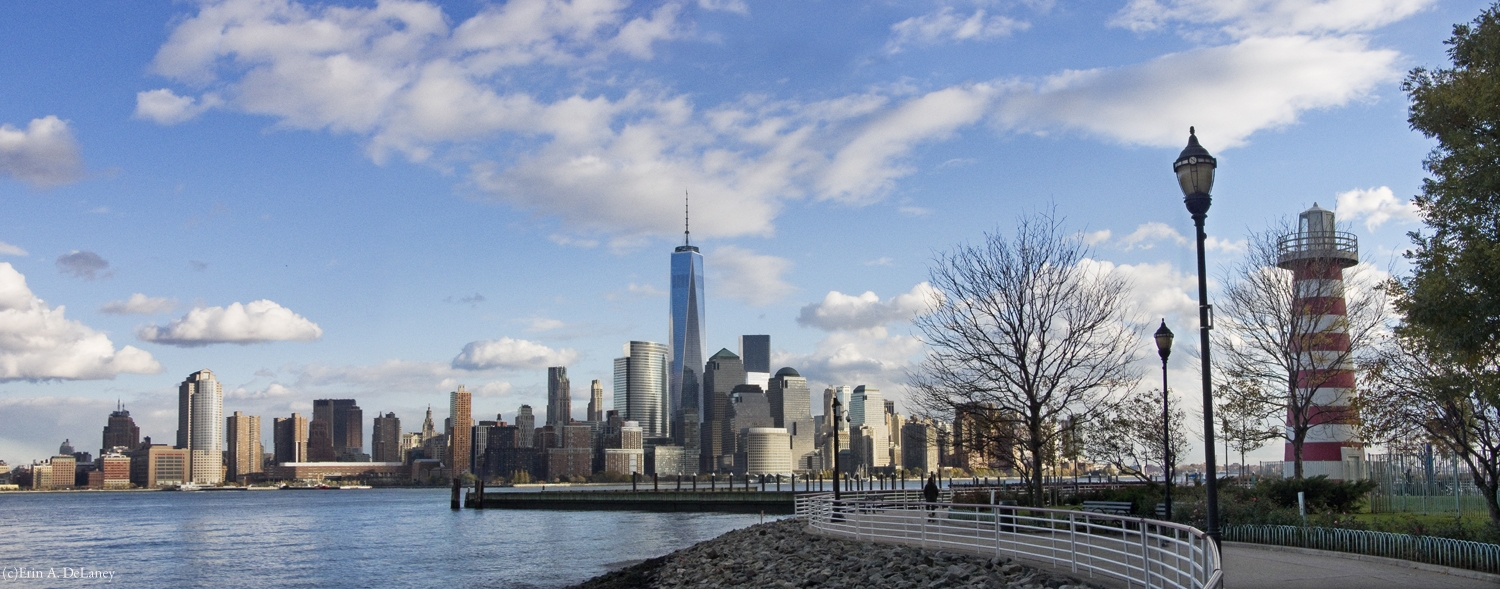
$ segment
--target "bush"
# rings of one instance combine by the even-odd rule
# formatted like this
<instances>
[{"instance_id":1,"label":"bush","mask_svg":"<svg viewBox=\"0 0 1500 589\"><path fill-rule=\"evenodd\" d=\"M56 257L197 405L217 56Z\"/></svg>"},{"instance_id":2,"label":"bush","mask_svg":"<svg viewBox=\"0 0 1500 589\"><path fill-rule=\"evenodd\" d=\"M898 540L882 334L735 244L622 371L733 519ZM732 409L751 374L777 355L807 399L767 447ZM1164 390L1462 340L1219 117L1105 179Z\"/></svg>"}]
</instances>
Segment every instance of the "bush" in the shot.
<instances>
[{"instance_id":1,"label":"bush","mask_svg":"<svg viewBox=\"0 0 1500 589\"><path fill-rule=\"evenodd\" d=\"M1315 477L1300 479L1277 479L1263 480L1254 487L1255 495L1266 499L1281 507L1294 508L1298 507L1297 492L1304 492L1308 512L1316 512L1350 513L1358 510L1365 500L1367 495L1377 487L1376 483L1368 480L1335 482L1328 480L1326 476L1321 475Z\"/></svg>"}]
</instances>

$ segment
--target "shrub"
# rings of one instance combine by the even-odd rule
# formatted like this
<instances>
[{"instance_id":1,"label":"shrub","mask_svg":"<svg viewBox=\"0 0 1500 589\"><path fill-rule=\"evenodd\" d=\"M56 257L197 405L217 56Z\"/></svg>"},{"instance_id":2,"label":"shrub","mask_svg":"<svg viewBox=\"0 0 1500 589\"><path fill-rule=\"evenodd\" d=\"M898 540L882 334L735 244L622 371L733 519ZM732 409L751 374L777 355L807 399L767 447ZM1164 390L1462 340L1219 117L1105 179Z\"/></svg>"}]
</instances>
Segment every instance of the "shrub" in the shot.
<instances>
[{"instance_id":1,"label":"shrub","mask_svg":"<svg viewBox=\"0 0 1500 589\"><path fill-rule=\"evenodd\" d=\"M1274 479L1264 480L1257 484L1253 491L1255 495L1269 500L1282 507L1296 508L1298 504L1297 495L1299 491L1304 493L1308 512L1321 512L1349 513L1357 510L1365 500L1367 495L1377 487L1376 482L1367 480L1335 482L1328 480L1326 476L1319 476L1301 479Z\"/></svg>"}]
</instances>

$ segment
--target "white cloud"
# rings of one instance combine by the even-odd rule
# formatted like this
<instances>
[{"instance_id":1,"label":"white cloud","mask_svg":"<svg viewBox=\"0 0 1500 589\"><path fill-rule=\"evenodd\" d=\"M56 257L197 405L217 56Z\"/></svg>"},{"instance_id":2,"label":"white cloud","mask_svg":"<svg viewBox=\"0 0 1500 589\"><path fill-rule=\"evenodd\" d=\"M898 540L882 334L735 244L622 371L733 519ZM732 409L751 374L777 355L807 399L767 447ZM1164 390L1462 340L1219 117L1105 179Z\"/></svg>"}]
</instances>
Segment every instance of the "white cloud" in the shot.
<instances>
[{"instance_id":1,"label":"white cloud","mask_svg":"<svg viewBox=\"0 0 1500 589\"><path fill-rule=\"evenodd\" d=\"M572 237L561 234L552 234L547 238L551 241L559 245L577 247L585 249L589 249L599 246L598 240Z\"/></svg>"},{"instance_id":2,"label":"white cloud","mask_svg":"<svg viewBox=\"0 0 1500 589\"><path fill-rule=\"evenodd\" d=\"M183 347L196 347L222 343L229 343L245 345L275 341L314 341L321 337L323 330L315 323L270 300L262 299L243 304L237 302L224 307L198 307L165 326L149 325L137 329L137 336L144 341Z\"/></svg>"},{"instance_id":3,"label":"white cloud","mask_svg":"<svg viewBox=\"0 0 1500 589\"><path fill-rule=\"evenodd\" d=\"M263 389L255 390L239 387L225 393L225 400L248 401L260 401L289 398L297 393L291 389L279 383L273 382Z\"/></svg>"},{"instance_id":4,"label":"white cloud","mask_svg":"<svg viewBox=\"0 0 1500 589\"><path fill-rule=\"evenodd\" d=\"M926 310L940 294L925 281L916 285L908 292L883 301L871 290L857 296L831 291L820 302L807 305L802 308L797 319L799 325L831 331L849 331L879 328L889 323L907 321Z\"/></svg>"},{"instance_id":5,"label":"white cloud","mask_svg":"<svg viewBox=\"0 0 1500 589\"><path fill-rule=\"evenodd\" d=\"M1238 37L1263 35L1312 34L1340 34L1367 31L1399 21L1433 4L1435 0L1132 0L1112 19L1111 24L1139 32L1155 30L1173 22L1221 26L1225 33Z\"/></svg>"},{"instance_id":6,"label":"white cloud","mask_svg":"<svg viewBox=\"0 0 1500 589\"><path fill-rule=\"evenodd\" d=\"M1166 240L1171 241L1178 245L1185 245L1189 243L1187 239L1170 226L1160 222L1148 222L1138 226L1134 232L1120 239L1119 244L1127 251L1135 249L1152 249L1158 241Z\"/></svg>"},{"instance_id":7,"label":"white cloud","mask_svg":"<svg viewBox=\"0 0 1500 589\"><path fill-rule=\"evenodd\" d=\"M742 0L698 0L698 6L706 10L731 12L739 14L749 14L749 9L746 3Z\"/></svg>"},{"instance_id":8,"label":"white cloud","mask_svg":"<svg viewBox=\"0 0 1500 589\"><path fill-rule=\"evenodd\" d=\"M161 365L147 352L131 346L125 346L117 350L105 334L94 330L77 321L66 319L64 306L52 308L30 291L23 276L8 263L0 263L0 382L19 380L35 381L112 379L121 373L154 374L162 371Z\"/></svg>"},{"instance_id":9,"label":"white cloud","mask_svg":"<svg viewBox=\"0 0 1500 589\"><path fill-rule=\"evenodd\" d=\"M453 368L465 370L512 369L535 369L553 366L565 366L577 359L578 355L575 350L565 348L556 350L541 344L525 340L503 337L497 340L474 341L466 344L461 352L450 362Z\"/></svg>"},{"instance_id":10,"label":"white cloud","mask_svg":"<svg viewBox=\"0 0 1500 589\"><path fill-rule=\"evenodd\" d=\"M29 255L25 250L17 246L3 242L0 242L0 255L19 256L23 257Z\"/></svg>"},{"instance_id":11,"label":"white cloud","mask_svg":"<svg viewBox=\"0 0 1500 589\"><path fill-rule=\"evenodd\" d=\"M71 183L83 177L83 166L78 145L67 122L51 115L32 120L24 131L9 124L0 124L0 175L12 177L39 187L48 187Z\"/></svg>"},{"instance_id":12,"label":"white cloud","mask_svg":"<svg viewBox=\"0 0 1500 589\"><path fill-rule=\"evenodd\" d=\"M550 331L560 329L567 325L560 320L540 317L536 317L528 320L527 332L537 332Z\"/></svg>"},{"instance_id":13,"label":"white cloud","mask_svg":"<svg viewBox=\"0 0 1500 589\"><path fill-rule=\"evenodd\" d=\"M1083 240L1086 245L1094 245L1108 241L1112 235L1112 231L1108 229L1104 229L1099 231L1089 232L1083 235Z\"/></svg>"},{"instance_id":14,"label":"white cloud","mask_svg":"<svg viewBox=\"0 0 1500 589\"><path fill-rule=\"evenodd\" d=\"M1018 31L1024 31L1030 27L1029 23L1000 15L987 15L985 9L978 9L971 15L958 14L948 5L934 12L900 21L891 27L892 35L886 46L887 53L898 53L907 45L932 45L940 43L973 40L986 40L1006 36Z\"/></svg>"},{"instance_id":15,"label":"white cloud","mask_svg":"<svg viewBox=\"0 0 1500 589\"><path fill-rule=\"evenodd\" d=\"M100 313L113 314L137 314L150 315L169 312L177 306L177 300L161 297L149 297L141 293L135 293L126 300L108 302L100 309Z\"/></svg>"},{"instance_id":16,"label":"white cloud","mask_svg":"<svg viewBox=\"0 0 1500 589\"><path fill-rule=\"evenodd\" d=\"M1211 236L1207 236L1205 240L1205 250L1216 250L1228 253L1242 253L1248 250L1248 239L1233 240Z\"/></svg>"},{"instance_id":17,"label":"white cloud","mask_svg":"<svg viewBox=\"0 0 1500 589\"><path fill-rule=\"evenodd\" d=\"M201 99L190 96L178 96L171 89L163 88L155 90L138 92L136 109L134 114L135 118L153 121L159 124L170 125L186 121L196 117L209 109L222 105L223 100L214 94L206 94Z\"/></svg>"},{"instance_id":18,"label":"white cloud","mask_svg":"<svg viewBox=\"0 0 1500 589\"><path fill-rule=\"evenodd\" d=\"M1420 220L1420 211L1416 204L1410 200L1402 201L1397 199L1389 187L1383 186L1376 188L1351 190L1337 194L1336 212L1346 220L1351 221L1363 218L1367 229L1372 231L1381 225L1393 219L1399 222L1414 222Z\"/></svg>"},{"instance_id":19,"label":"white cloud","mask_svg":"<svg viewBox=\"0 0 1500 589\"><path fill-rule=\"evenodd\" d=\"M882 257L865 262L864 265L869 266L893 266L895 261L893 258L887 257Z\"/></svg>"},{"instance_id":20,"label":"white cloud","mask_svg":"<svg viewBox=\"0 0 1500 589\"><path fill-rule=\"evenodd\" d=\"M1131 285L1127 295L1130 309L1153 323L1164 317L1178 334L1185 332L1177 326L1197 327L1196 275L1187 275L1171 263L1116 264L1105 260L1086 259L1080 264L1092 274L1111 274L1125 279Z\"/></svg>"},{"instance_id":21,"label":"white cloud","mask_svg":"<svg viewBox=\"0 0 1500 589\"><path fill-rule=\"evenodd\" d=\"M914 336L900 334L890 335L883 326L856 332L843 331L831 333L819 342L812 353L803 355L775 354L775 365L793 366L812 383L868 385L880 388L888 399L897 398L905 383L905 372L924 351L924 345Z\"/></svg>"},{"instance_id":22,"label":"white cloud","mask_svg":"<svg viewBox=\"0 0 1500 589\"><path fill-rule=\"evenodd\" d=\"M109 262L94 252L74 250L57 258L55 262L59 272L88 280L93 280L100 276L107 278L113 274L105 271L109 268Z\"/></svg>"},{"instance_id":23,"label":"white cloud","mask_svg":"<svg viewBox=\"0 0 1500 589\"><path fill-rule=\"evenodd\" d=\"M790 260L770 255L758 254L753 251L732 246L723 246L713 251L708 257L710 270L713 274L713 280L709 282L716 296L738 300L753 306L764 306L782 300L797 289L783 279L783 275L793 265Z\"/></svg>"}]
</instances>

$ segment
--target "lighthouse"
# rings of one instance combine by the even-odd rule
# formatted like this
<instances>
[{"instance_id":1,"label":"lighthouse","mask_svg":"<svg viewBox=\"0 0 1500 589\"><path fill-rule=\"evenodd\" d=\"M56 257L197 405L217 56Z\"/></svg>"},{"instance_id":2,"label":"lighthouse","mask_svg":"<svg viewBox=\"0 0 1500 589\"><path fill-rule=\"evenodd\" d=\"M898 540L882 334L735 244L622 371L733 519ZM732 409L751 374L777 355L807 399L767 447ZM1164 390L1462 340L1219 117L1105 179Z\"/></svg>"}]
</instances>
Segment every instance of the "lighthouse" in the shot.
<instances>
[{"instance_id":1,"label":"lighthouse","mask_svg":"<svg viewBox=\"0 0 1500 589\"><path fill-rule=\"evenodd\" d=\"M1334 213L1315 204L1300 215L1297 232L1283 236L1278 242L1278 266L1292 273L1292 300L1287 347L1297 357L1292 406L1309 405L1305 414L1311 426L1304 441L1302 454L1304 477L1325 475L1332 480L1363 479L1364 457L1362 444L1356 439L1357 418L1351 407L1355 391L1355 375L1350 349L1343 271L1358 263L1358 243L1354 234L1335 230ZM1295 447L1288 441L1284 451L1284 475L1294 476ZM1290 435L1294 417L1290 410L1287 417Z\"/></svg>"}]
</instances>

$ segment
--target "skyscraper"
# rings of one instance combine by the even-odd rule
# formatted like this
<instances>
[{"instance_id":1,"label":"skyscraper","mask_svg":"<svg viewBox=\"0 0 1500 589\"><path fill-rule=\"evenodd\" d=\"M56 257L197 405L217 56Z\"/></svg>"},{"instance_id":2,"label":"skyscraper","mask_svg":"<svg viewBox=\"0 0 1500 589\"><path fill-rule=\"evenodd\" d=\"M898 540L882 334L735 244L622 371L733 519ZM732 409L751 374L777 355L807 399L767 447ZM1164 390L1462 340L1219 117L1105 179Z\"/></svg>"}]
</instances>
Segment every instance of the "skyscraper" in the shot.
<instances>
[{"instance_id":1,"label":"skyscraper","mask_svg":"<svg viewBox=\"0 0 1500 589\"><path fill-rule=\"evenodd\" d=\"M353 399L325 399L314 401L313 420L324 420L328 425L335 460L344 461L358 460L363 448L363 434L362 411Z\"/></svg>"},{"instance_id":2,"label":"skyscraper","mask_svg":"<svg viewBox=\"0 0 1500 589\"><path fill-rule=\"evenodd\" d=\"M426 415L423 422L421 433L424 440L431 439L436 436L434 423L432 417L432 411L430 405L429 405L426 411ZM528 409L528 416L529 414L529 407L525 407Z\"/></svg>"},{"instance_id":3,"label":"skyscraper","mask_svg":"<svg viewBox=\"0 0 1500 589\"><path fill-rule=\"evenodd\" d=\"M586 421L590 421L600 423L604 422L603 391L601 381L592 379L590 391L590 400L587 409Z\"/></svg>"},{"instance_id":4,"label":"skyscraper","mask_svg":"<svg viewBox=\"0 0 1500 589\"><path fill-rule=\"evenodd\" d=\"M308 445L309 431L308 420L294 412L289 418L274 418L273 423L274 458L276 463L301 462L308 462Z\"/></svg>"},{"instance_id":5,"label":"skyscraper","mask_svg":"<svg viewBox=\"0 0 1500 589\"><path fill-rule=\"evenodd\" d=\"M668 349L665 345L653 342L633 341L624 346L624 357L615 359L614 372L614 407L625 421L637 421L642 428L644 436L648 438L666 437L670 435L666 402L668 389L667 359Z\"/></svg>"},{"instance_id":6,"label":"skyscraper","mask_svg":"<svg viewBox=\"0 0 1500 589\"><path fill-rule=\"evenodd\" d=\"M331 431L331 427L328 421L321 419L313 419L308 424L307 462L331 462L336 460Z\"/></svg>"},{"instance_id":7,"label":"skyscraper","mask_svg":"<svg viewBox=\"0 0 1500 589\"><path fill-rule=\"evenodd\" d=\"M372 436L372 459L376 462L401 462L401 435L400 420L393 414L389 412L382 417L378 415L374 418Z\"/></svg>"},{"instance_id":8,"label":"skyscraper","mask_svg":"<svg viewBox=\"0 0 1500 589\"><path fill-rule=\"evenodd\" d=\"M236 410L226 421L226 426L228 457L228 469L227 478L232 481L241 482L249 475L262 472L263 450L261 439L261 421L259 416L247 416Z\"/></svg>"},{"instance_id":9,"label":"skyscraper","mask_svg":"<svg viewBox=\"0 0 1500 589\"><path fill-rule=\"evenodd\" d=\"M110 448L123 447L132 450L140 443L139 428L131 417L129 411L123 410L123 406L117 404L117 410L112 412L103 431L103 443L100 454L102 457Z\"/></svg>"},{"instance_id":10,"label":"skyscraper","mask_svg":"<svg viewBox=\"0 0 1500 589\"><path fill-rule=\"evenodd\" d=\"M684 408L699 409L701 415L701 376L698 371L704 366L703 353L706 337L703 259L697 247L691 245L685 219L684 245L677 247L671 257L671 276L668 354L670 358L668 389L664 402L667 413L674 421L681 422ZM640 420L646 437L655 437L647 420ZM672 435L671 426L665 426L660 435Z\"/></svg>"},{"instance_id":11,"label":"skyscraper","mask_svg":"<svg viewBox=\"0 0 1500 589\"><path fill-rule=\"evenodd\" d=\"M570 383L567 374L566 367L548 367L548 411L545 424L554 426L554 430L559 431L571 422L571 408Z\"/></svg>"},{"instance_id":12,"label":"skyscraper","mask_svg":"<svg viewBox=\"0 0 1500 589\"><path fill-rule=\"evenodd\" d=\"M816 428L810 411L811 397L807 381L792 367L784 367L778 371L771 380L767 395L775 427L785 429L790 438L792 468L799 471L811 469L809 461L816 447Z\"/></svg>"},{"instance_id":13,"label":"skyscraper","mask_svg":"<svg viewBox=\"0 0 1500 589\"><path fill-rule=\"evenodd\" d=\"M223 482L223 453L224 427L222 386L208 368L189 375L179 386L179 420L177 434L177 447L188 450L190 482L201 484L218 484Z\"/></svg>"},{"instance_id":14,"label":"skyscraper","mask_svg":"<svg viewBox=\"0 0 1500 589\"><path fill-rule=\"evenodd\" d=\"M740 349L740 356L743 362L746 375L745 384L753 384L761 386L765 390L769 390L769 380L771 376L769 369L770 363L770 335L743 335L739 337Z\"/></svg>"},{"instance_id":15,"label":"skyscraper","mask_svg":"<svg viewBox=\"0 0 1500 589\"><path fill-rule=\"evenodd\" d=\"M518 436L517 447L524 448L532 448L535 434L535 419L531 405L521 405L516 416L516 425L518 429Z\"/></svg>"},{"instance_id":16,"label":"skyscraper","mask_svg":"<svg viewBox=\"0 0 1500 589\"><path fill-rule=\"evenodd\" d=\"M889 466L888 445L884 404L879 390L865 385L860 385L854 389L849 405L849 425L851 432L863 426L867 426L871 429L870 436L873 441L868 457L869 462L863 465L872 468L881 468Z\"/></svg>"},{"instance_id":17,"label":"skyscraper","mask_svg":"<svg viewBox=\"0 0 1500 589\"><path fill-rule=\"evenodd\" d=\"M703 425L701 429L701 468L708 473L718 469L719 458L727 453L732 456L734 447L724 448L724 441L729 434L728 413L729 397L735 387L745 383L744 365L738 356L726 349L722 349L711 357L705 365L703 388Z\"/></svg>"},{"instance_id":18,"label":"skyscraper","mask_svg":"<svg viewBox=\"0 0 1500 589\"><path fill-rule=\"evenodd\" d=\"M457 390L450 393L450 431L447 432L450 442L449 460L448 464L455 475L470 471L471 437L473 423L471 409L472 394L467 391L464 386L460 385Z\"/></svg>"}]
</instances>

